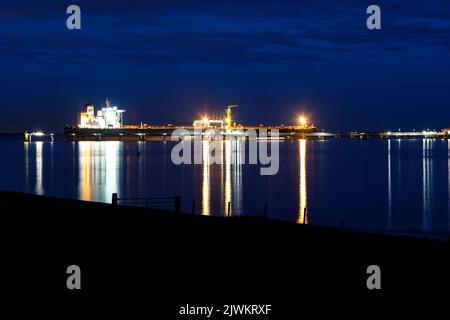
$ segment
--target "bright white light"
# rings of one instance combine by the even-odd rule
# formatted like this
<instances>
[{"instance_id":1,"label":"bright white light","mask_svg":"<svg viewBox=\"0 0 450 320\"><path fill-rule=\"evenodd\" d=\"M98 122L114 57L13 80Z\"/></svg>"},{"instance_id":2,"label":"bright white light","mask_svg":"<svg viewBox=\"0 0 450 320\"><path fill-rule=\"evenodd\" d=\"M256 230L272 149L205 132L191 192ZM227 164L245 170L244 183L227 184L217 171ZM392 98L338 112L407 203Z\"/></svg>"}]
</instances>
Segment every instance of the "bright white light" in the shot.
<instances>
[{"instance_id":1,"label":"bright white light","mask_svg":"<svg viewBox=\"0 0 450 320\"><path fill-rule=\"evenodd\" d=\"M33 135L36 136L42 136L46 135L42 132L38 131L39 132L34 132Z\"/></svg>"},{"instance_id":2,"label":"bright white light","mask_svg":"<svg viewBox=\"0 0 450 320\"><path fill-rule=\"evenodd\" d=\"M298 119L298 121L301 126L305 126L307 122L307 120L304 116L300 116Z\"/></svg>"}]
</instances>

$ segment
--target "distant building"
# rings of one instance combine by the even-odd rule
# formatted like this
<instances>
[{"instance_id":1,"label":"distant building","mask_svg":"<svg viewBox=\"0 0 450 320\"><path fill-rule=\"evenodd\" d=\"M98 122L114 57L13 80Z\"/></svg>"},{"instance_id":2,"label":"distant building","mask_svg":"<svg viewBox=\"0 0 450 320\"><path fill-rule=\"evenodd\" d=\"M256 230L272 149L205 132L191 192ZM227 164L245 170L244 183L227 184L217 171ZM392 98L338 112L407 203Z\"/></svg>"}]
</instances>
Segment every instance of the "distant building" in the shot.
<instances>
[{"instance_id":1,"label":"distant building","mask_svg":"<svg viewBox=\"0 0 450 320\"><path fill-rule=\"evenodd\" d=\"M109 129L118 129L122 127L123 123L123 114L125 110L118 109L118 107L111 107L109 100L106 100L106 104L102 109L97 111L97 115L95 115L95 110L94 106L90 103L86 105L86 112L80 113L79 119L79 123L78 127L81 128Z\"/></svg>"}]
</instances>

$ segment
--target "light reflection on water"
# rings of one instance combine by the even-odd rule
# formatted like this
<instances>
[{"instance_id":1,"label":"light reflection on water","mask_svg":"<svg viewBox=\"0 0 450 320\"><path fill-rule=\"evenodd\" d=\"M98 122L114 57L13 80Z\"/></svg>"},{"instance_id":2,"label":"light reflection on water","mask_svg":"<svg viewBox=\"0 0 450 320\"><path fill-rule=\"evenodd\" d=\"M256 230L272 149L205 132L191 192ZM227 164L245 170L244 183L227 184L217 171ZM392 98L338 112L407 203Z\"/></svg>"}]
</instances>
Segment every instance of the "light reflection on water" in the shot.
<instances>
[{"instance_id":1,"label":"light reflection on water","mask_svg":"<svg viewBox=\"0 0 450 320\"><path fill-rule=\"evenodd\" d=\"M245 151L243 148L245 142L240 140L228 140L221 142L223 146L222 150L224 155L220 156L214 152L219 152L217 146L214 142L208 141L202 141L202 185L201 214L206 215L211 214L211 178L211 170L217 171L220 167L220 174L222 183L224 187L221 193L223 196L223 216L232 216L234 211L237 215L242 213L242 192L241 188L242 182L242 167L245 157ZM215 164L219 159L222 159L221 163Z\"/></svg>"},{"instance_id":2,"label":"light reflection on water","mask_svg":"<svg viewBox=\"0 0 450 320\"><path fill-rule=\"evenodd\" d=\"M80 167L79 172L79 189L80 199L88 201L92 200L91 179L93 169L92 162L93 158L92 157L91 150L94 145L83 142L79 142L79 163Z\"/></svg>"},{"instance_id":3,"label":"light reflection on water","mask_svg":"<svg viewBox=\"0 0 450 320\"><path fill-rule=\"evenodd\" d=\"M389 139L387 143L388 143L388 217L387 230L391 230L392 228L392 178L391 157L391 140Z\"/></svg>"},{"instance_id":4,"label":"light reflection on water","mask_svg":"<svg viewBox=\"0 0 450 320\"><path fill-rule=\"evenodd\" d=\"M299 200L298 223L303 224L307 224L307 214L305 215L307 208L307 189L306 166L306 140L302 139L298 141L299 145L299 192L298 190L299 196Z\"/></svg>"},{"instance_id":5,"label":"light reflection on water","mask_svg":"<svg viewBox=\"0 0 450 320\"><path fill-rule=\"evenodd\" d=\"M43 142L39 141L41 142L35 142L36 152L36 176L35 174L36 179L35 188L35 193L40 194L44 194L43 179Z\"/></svg>"},{"instance_id":6,"label":"light reflection on water","mask_svg":"<svg viewBox=\"0 0 450 320\"><path fill-rule=\"evenodd\" d=\"M209 158L210 160L209 141L202 141L202 152L203 158L202 165L203 169L202 182L202 208L201 213L204 215L210 215L210 163Z\"/></svg>"},{"instance_id":7,"label":"light reflection on water","mask_svg":"<svg viewBox=\"0 0 450 320\"><path fill-rule=\"evenodd\" d=\"M433 168L432 151L434 140L430 139L423 139L423 184L422 182L423 189L423 216L422 227L424 231L429 231L431 227L431 217L432 199L433 177Z\"/></svg>"},{"instance_id":8,"label":"light reflection on water","mask_svg":"<svg viewBox=\"0 0 450 320\"><path fill-rule=\"evenodd\" d=\"M231 196L231 187L232 189L231 180L231 173L232 175L231 169L232 163L231 163L233 155L232 154L232 140L228 140L223 142L225 145L225 158L224 156L225 161L223 162L222 167L225 166L225 185L224 208L225 208L224 215L226 216L230 216L232 215Z\"/></svg>"},{"instance_id":9,"label":"light reflection on water","mask_svg":"<svg viewBox=\"0 0 450 320\"><path fill-rule=\"evenodd\" d=\"M30 143L26 141L27 142L24 142L24 184L25 189L28 189L29 187L29 177L30 173L29 160L29 147Z\"/></svg>"},{"instance_id":10,"label":"light reflection on water","mask_svg":"<svg viewBox=\"0 0 450 320\"><path fill-rule=\"evenodd\" d=\"M223 164L215 164L211 142L202 141L202 164L178 166L171 164L170 155L173 143L167 142L126 142L112 141L71 143L60 140L53 142L0 142L0 146L11 157L1 157L1 175L0 188L42 194L74 198L91 201L110 202L112 193L127 197L142 196L159 196L170 197L179 194L182 198L182 210L191 212L192 200L196 202L196 212L205 215L227 215L229 202L231 215L260 215L265 205L269 205L268 217L308 224L309 217L315 224L338 226L340 220L345 220L345 227L365 230L447 232L450 228L450 141L425 139L421 140L327 141L313 141L299 140L280 143L280 172L275 176L259 176L259 165L249 165L245 154L248 144L242 140L223 141Z\"/></svg>"},{"instance_id":11,"label":"light reflection on water","mask_svg":"<svg viewBox=\"0 0 450 320\"><path fill-rule=\"evenodd\" d=\"M82 141L78 143L78 164L79 168L78 189L79 198L88 201L93 201L110 202L113 193L120 193L120 181L122 158L122 150L123 144L118 141L106 141L98 142Z\"/></svg>"},{"instance_id":12,"label":"light reflection on water","mask_svg":"<svg viewBox=\"0 0 450 320\"><path fill-rule=\"evenodd\" d=\"M447 230L449 230L450 232L450 140L447 141L448 148L447 159L447 168L448 186L447 184L448 190L448 199L447 197L448 203L448 207L447 205L448 213L448 226Z\"/></svg>"}]
</instances>

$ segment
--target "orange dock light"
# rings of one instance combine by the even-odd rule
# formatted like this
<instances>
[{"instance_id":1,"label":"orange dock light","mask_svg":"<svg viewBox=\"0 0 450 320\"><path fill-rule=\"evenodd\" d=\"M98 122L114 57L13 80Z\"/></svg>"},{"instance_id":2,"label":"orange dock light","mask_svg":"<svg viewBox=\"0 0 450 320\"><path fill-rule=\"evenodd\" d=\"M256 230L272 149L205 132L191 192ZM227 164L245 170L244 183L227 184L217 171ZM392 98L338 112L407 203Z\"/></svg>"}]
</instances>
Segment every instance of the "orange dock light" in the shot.
<instances>
[{"instance_id":1,"label":"orange dock light","mask_svg":"<svg viewBox=\"0 0 450 320\"><path fill-rule=\"evenodd\" d=\"M207 115L205 115L202 119L202 120L204 127L208 127L209 121L209 119Z\"/></svg>"},{"instance_id":2,"label":"orange dock light","mask_svg":"<svg viewBox=\"0 0 450 320\"><path fill-rule=\"evenodd\" d=\"M300 116L298 120L298 122L299 122L301 126L305 126L307 124L307 120L304 116Z\"/></svg>"},{"instance_id":3,"label":"orange dock light","mask_svg":"<svg viewBox=\"0 0 450 320\"><path fill-rule=\"evenodd\" d=\"M300 127L306 127L308 123L308 119L304 116L302 115L298 117L297 121Z\"/></svg>"}]
</instances>

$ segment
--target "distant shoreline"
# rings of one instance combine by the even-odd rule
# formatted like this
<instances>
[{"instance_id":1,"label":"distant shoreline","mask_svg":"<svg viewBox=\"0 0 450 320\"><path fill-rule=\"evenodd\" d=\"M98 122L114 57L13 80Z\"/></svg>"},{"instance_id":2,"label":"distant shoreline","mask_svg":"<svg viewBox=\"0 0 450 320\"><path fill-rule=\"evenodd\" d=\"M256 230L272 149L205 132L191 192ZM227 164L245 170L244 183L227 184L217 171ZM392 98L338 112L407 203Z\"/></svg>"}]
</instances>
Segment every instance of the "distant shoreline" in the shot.
<instances>
[{"instance_id":1,"label":"distant shoreline","mask_svg":"<svg viewBox=\"0 0 450 320\"><path fill-rule=\"evenodd\" d=\"M279 137L285 140L295 140L299 139L314 140L354 139L381 139L385 140L390 139L450 139L450 130L443 130L441 131L384 131L366 131L328 132L324 131L312 132L300 132L288 133L280 132ZM155 130L155 132L139 133L124 130L122 133L121 129L99 129L95 130L91 129L87 130L81 129L70 131L52 133L53 137L64 138L69 141L163 141L170 141L172 137L171 131L161 130ZM15 137L22 138L25 132L0 132L0 137ZM225 139L245 138L249 138L244 135L230 134L221 134ZM195 137L194 133L187 137ZM44 136L51 136L48 132ZM186 137L179 136L182 140Z\"/></svg>"}]
</instances>

